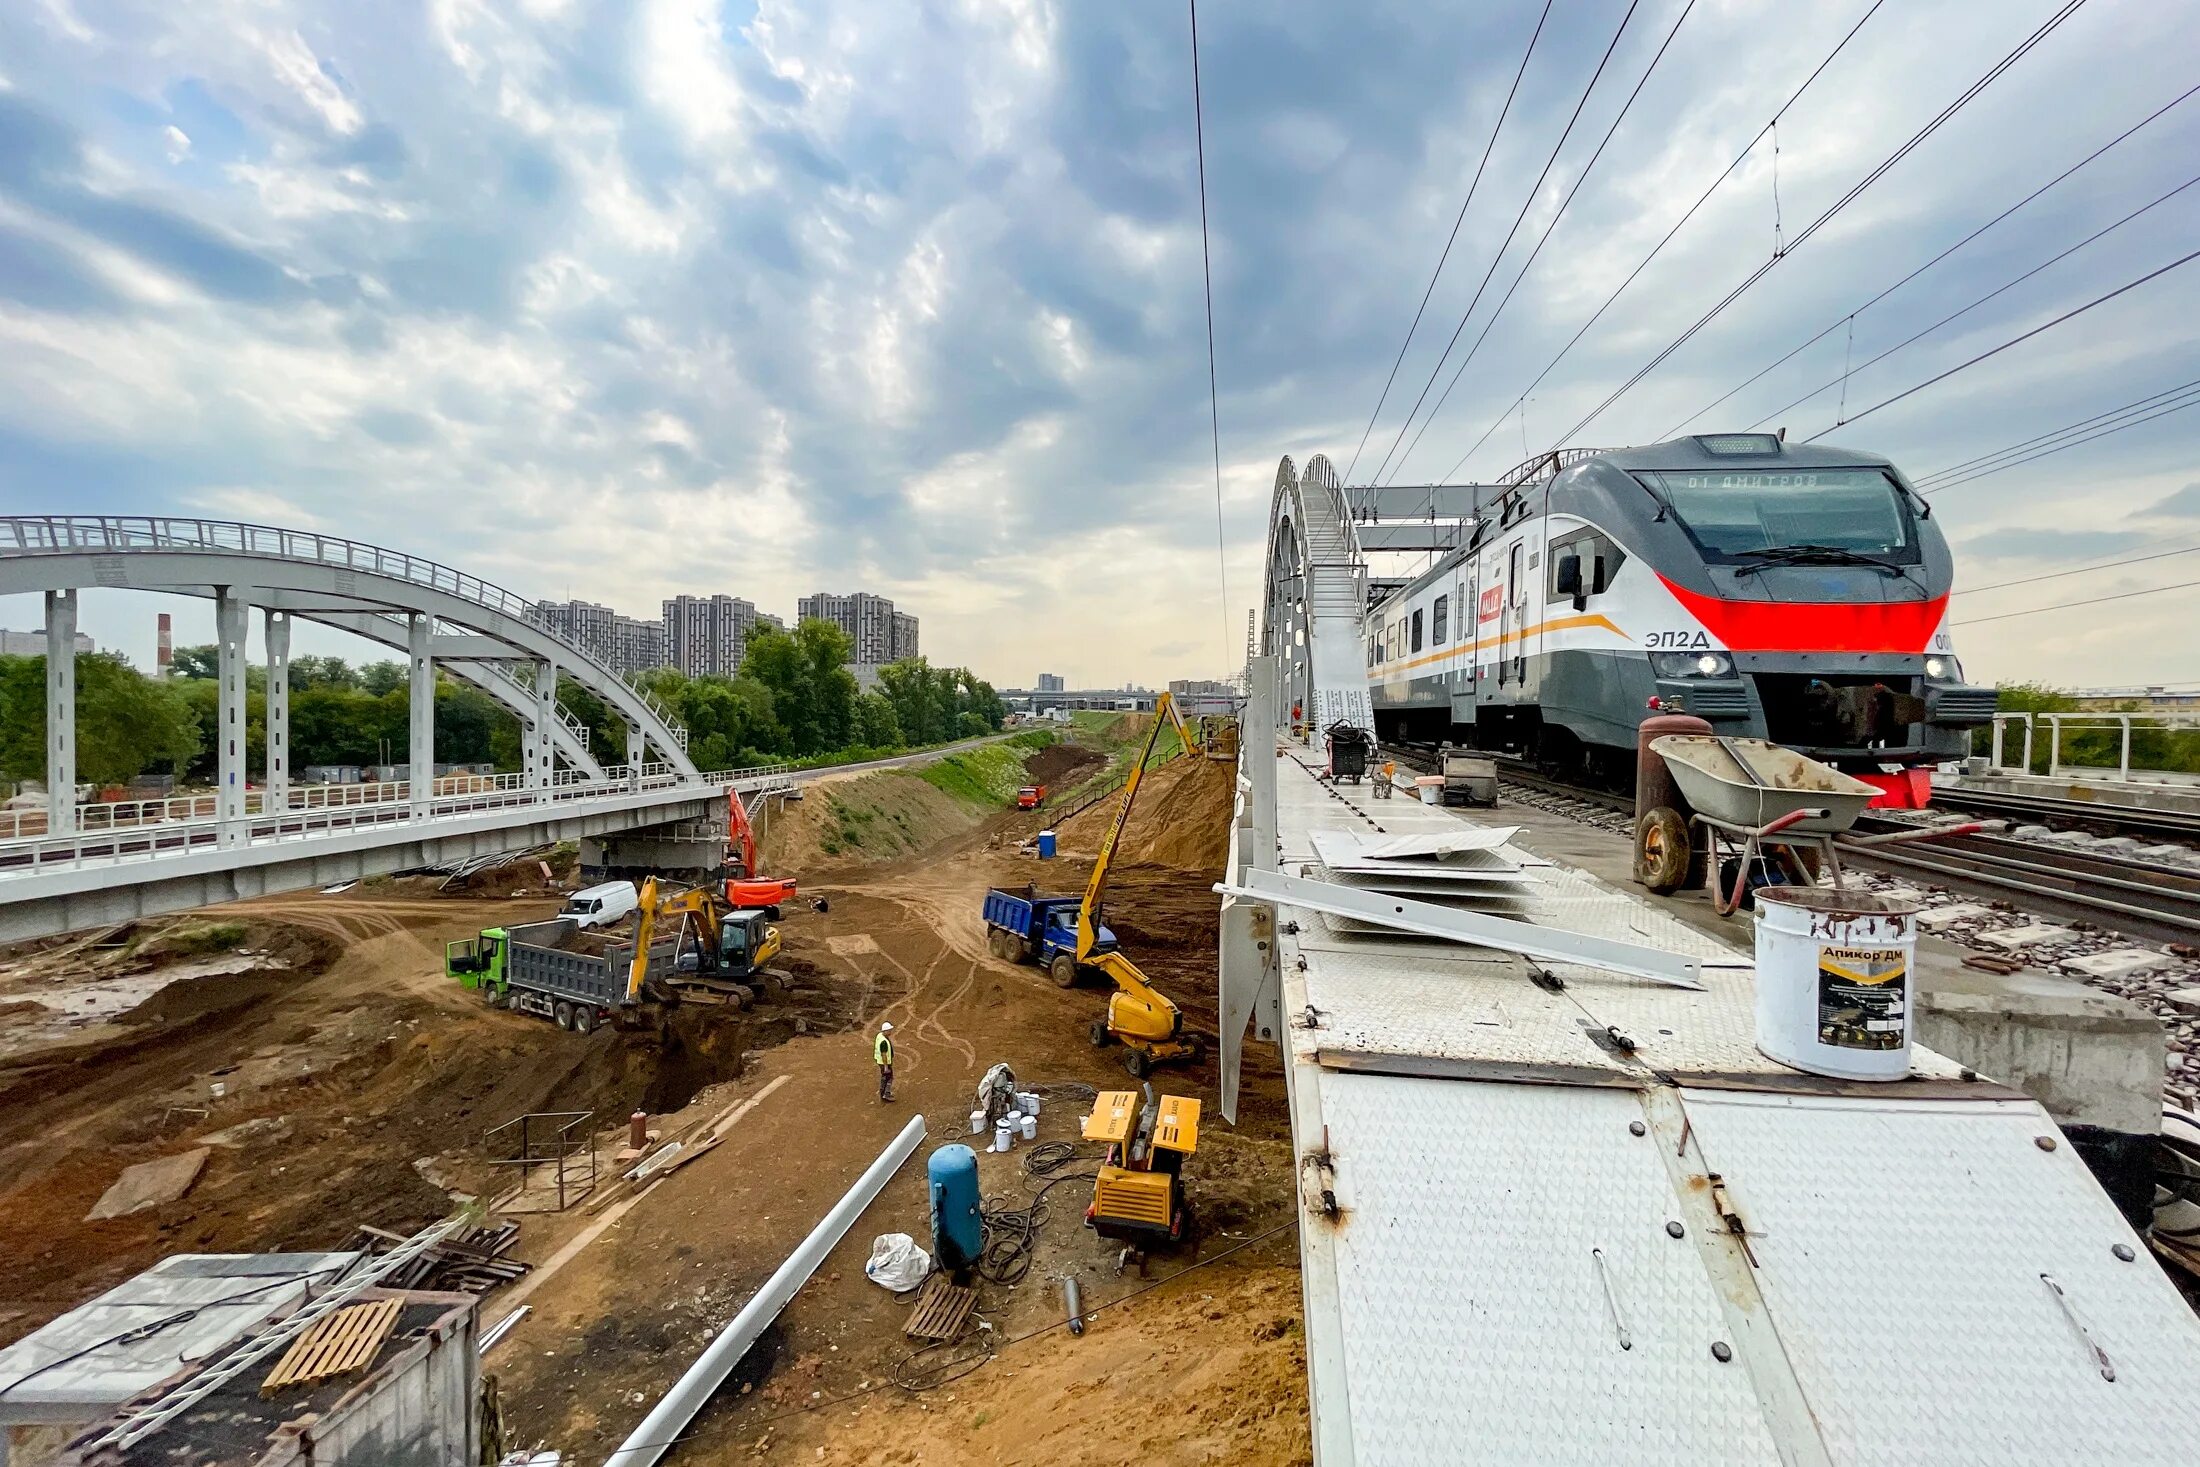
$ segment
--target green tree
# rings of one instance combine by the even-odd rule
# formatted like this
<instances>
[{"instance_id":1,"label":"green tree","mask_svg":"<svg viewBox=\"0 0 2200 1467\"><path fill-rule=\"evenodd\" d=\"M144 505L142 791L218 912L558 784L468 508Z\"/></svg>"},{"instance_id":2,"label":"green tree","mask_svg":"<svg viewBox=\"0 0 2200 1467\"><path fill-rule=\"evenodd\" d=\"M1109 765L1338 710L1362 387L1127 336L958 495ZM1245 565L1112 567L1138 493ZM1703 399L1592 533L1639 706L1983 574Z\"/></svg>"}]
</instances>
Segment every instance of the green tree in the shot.
<instances>
[{"instance_id":1,"label":"green tree","mask_svg":"<svg viewBox=\"0 0 2200 1467\"><path fill-rule=\"evenodd\" d=\"M846 633L831 623L814 619L803 622L792 634L767 627L751 633L741 672L767 689L776 718L786 732L789 750L799 757L845 749L854 735L858 686L845 666L850 646Z\"/></svg>"},{"instance_id":2,"label":"green tree","mask_svg":"<svg viewBox=\"0 0 2200 1467\"><path fill-rule=\"evenodd\" d=\"M381 695L409 687L409 674L404 663L393 660L381 660L365 665L360 671L358 685L370 694Z\"/></svg>"},{"instance_id":3,"label":"green tree","mask_svg":"<svg viewBox=\"0 0 2200 1467\"><path fill-rule=\"evenodd\" d=\"M211 679L218 676L218 649L213 643L173 648L171 659L172 676L189 679Z\"/></svg>"},{"instance_id":4,"label":"green tree","mask_svg":"<svg viewBox=\"0 0 2200 1467\"><path fill-rule=\"evenodd\" d=\"M342 658L310 656L293 657L288 666L288 681L293 692L322 688L358 689L363 686L360 674Z\"/></svg>"},{"instance_id":5,"label":"green tree","mask_svg":"<svg viewBox=\"0 0 2200 1467\"><path fill-rule=\"evenodd\" d=\"M155 767L182 771L200 748L200 730L189 705L177 686L144 676L117 654L79 655L75 661L76 681L75 718L77 779L94 784L120 784ZM45 657L0 657L0 765L11 778L43 780L46 776L46 716Z\"/></svg>"},{"instance_id":6,"label":"green tree","mask_svg":"<svg viewBox=\"0 0 2200 1467\"><path fill-rule=\"evenodd\" d=\"M880 691L867 691L862 694L857 704L857 720L860 743L868 748L880 750L900 747L903 741L901 729L894 703Z\"/></svg>"}]
</instances>

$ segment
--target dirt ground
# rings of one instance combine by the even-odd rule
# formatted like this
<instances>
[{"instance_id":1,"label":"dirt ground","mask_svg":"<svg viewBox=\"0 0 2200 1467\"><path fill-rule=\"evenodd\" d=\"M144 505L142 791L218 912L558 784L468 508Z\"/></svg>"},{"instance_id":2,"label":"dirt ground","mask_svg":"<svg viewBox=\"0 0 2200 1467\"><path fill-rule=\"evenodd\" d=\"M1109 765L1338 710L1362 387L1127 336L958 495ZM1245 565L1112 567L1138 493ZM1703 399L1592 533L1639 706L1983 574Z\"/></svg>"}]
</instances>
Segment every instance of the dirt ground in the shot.
<instances>
[{"instance_id":1,"label":"dirt ground","mask_svg":"<svg viewBox=\"0 0 2200 1467\"><path fill-rule=\"evenodd\" d=\"M883 860L823 854L816 792L766 830L771 861L829 909L790 908L782 922L794 991L743 1016L685 1010L669 1031L570 1035L538 1019L490 1010L441 975L444 942L549 913L546 897L446 897L407 884L258 902L199 915L245 927L235 950L267 966L181 980L129 1008L6 1052L14 987L51 983L52 960L0 965L0 1102L14 1122L0 1140L0 1342L172 1251L340 1247L361 1222L404 1232L447 1212L450 1194L494 1189L480 1140L487 1128L528 1110L585 1109L613 1121L640 1105L669 1136L742 1109L720 1145L638 1195L607 1173L598 1194L561 1215L525 1215L517 1257L561 1264L523 1282L531 1313L484 1363L500 1380L510 1447L548 1444L584 1458L608 1453L910 1117L922 1112L929 1135L682 1440L678 1460L1157 1463L1305 1461L1309 1456L1287 1119L1276 1057L1253 1050L1237 1127L1210 1110L1186 1178L1201 1234L1191 1249L1119 1275L1115 1250L1081 1225L1093 1157L1081 1154L1047 1177L1026 1174L1028 1147L979 1157L988 1205L1045 1200L1028 1270L1016 1283L979 1282L978 1332L918 1358L899 1328L909 1308L863 1276L872 1237L896 1230L927 1238L924 1156L966 1133L976 1081L997 1060L1046 1096L1038 1139L1074 1141L1094 1089L1130 1087L1118 1057L1087 1042L1104 990L1056 990L1038 970L989 957L977 911L989 883L1076 891L1111 805L1064 829L1065 857L1049 864L1016 854L1017 812L933 808L906 775L837 782L850 800L903 801L913 846ZM1230 795L1226 766L1182 760L1150 776L1110 891L1109 925L1195 1028L1215 1028L1215 879ZM108 1223L81 1221L123 1166L212 1141L214 1158L182 1200ZM897 1025L896 1100L879 1102L867 1035L881 1017ZM1156 1075L1157 1089L1215 1100L1213 1060ZM1061 1277L1078 1278L1091 1324L1081 1338L1062 1328ZM1105 754L1048 750L1055 779L1089 777ZM491 1295L484 1322L511 1308Z\"/></svg>"}]
</instances>

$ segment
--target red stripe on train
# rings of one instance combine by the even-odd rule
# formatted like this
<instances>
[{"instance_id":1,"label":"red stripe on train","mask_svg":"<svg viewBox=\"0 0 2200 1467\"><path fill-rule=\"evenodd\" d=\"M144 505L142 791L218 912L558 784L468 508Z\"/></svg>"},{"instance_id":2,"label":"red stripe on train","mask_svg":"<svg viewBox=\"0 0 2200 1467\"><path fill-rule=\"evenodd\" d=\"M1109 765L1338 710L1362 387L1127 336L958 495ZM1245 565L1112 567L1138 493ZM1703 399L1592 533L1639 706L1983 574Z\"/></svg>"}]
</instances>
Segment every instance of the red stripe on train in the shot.
<instances>
[{"instance_id":1,"label":"red stripe on train","mask_svg":"<svg viewBox=\"0 0 2200 1467\"><path fill-rule=\"evenodd\" d=\"M1948 597L1944 595L1923 601L1821 603L1723 600L1693 592L1660 575L1660 580L1682 605L1719 642L1734 652L1923 652L1942 619Z\"/></svg>"}]
</instances>

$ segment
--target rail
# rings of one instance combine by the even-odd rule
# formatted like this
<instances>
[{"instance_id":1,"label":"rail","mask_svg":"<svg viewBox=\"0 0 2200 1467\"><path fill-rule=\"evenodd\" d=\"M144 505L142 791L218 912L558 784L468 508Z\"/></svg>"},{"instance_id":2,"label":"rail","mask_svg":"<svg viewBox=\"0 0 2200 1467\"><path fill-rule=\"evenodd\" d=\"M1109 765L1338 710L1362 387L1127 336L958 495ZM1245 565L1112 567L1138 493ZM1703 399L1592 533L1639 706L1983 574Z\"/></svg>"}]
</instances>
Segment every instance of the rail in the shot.
<instances>
[{"instance_id":1,"label":"rail","mask_svg":"<svg viewBox=\"0 0 2200 1467\"><path fill-rule=\"evenodd\" d=\"M193 550L303 561L378 575L449 595L524 623L587 658L606 679L624 681L601 649L553 629L542 606L504 587L437 562L386 548L319 532L241 522L158 516L62 516L0 516L0 555ZM653 695L638 687L632 689L684 749L686 729Z\"/></svg>"}]
</instances>

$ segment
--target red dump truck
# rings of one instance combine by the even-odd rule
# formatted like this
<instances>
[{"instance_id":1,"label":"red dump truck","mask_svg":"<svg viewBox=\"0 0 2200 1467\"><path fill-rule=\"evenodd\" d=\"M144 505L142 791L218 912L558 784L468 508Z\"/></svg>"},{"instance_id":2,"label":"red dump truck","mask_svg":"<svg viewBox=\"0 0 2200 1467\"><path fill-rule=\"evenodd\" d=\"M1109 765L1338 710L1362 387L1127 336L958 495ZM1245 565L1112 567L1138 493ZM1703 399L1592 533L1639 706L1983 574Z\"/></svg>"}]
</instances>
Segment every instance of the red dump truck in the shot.
<instances>
[{"instance_id":1,"label":"red dump truck","mask_svg":"<svg viewBox=\"0 0 2200 1467\"><path fill-rule=\"evenodd\" d=\"M1020 810L1034 810L1042 806L1047 794L1047 787L1043 785L1028 785L1019 788L1016 795L1016 808Z\"/></svg>"}]
</instances>

